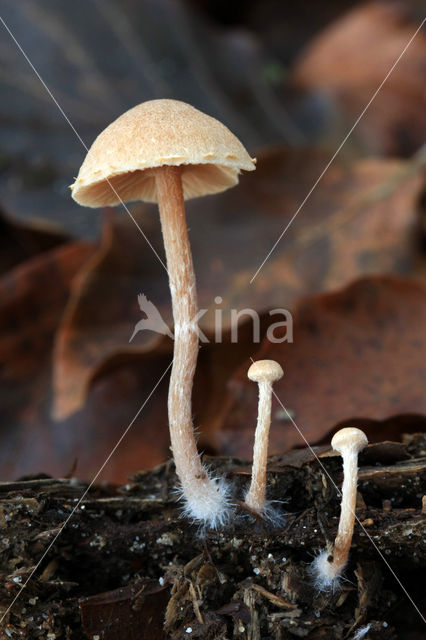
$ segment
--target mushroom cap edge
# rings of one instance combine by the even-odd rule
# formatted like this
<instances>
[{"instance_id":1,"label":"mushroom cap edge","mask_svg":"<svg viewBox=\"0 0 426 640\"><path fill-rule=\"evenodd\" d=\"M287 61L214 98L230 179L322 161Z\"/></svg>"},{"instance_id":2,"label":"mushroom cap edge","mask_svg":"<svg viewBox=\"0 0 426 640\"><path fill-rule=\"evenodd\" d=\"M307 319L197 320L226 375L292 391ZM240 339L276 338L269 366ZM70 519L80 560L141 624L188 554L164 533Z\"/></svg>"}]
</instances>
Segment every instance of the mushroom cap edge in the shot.
<instances>
[{"instance_id":1,"label":"mushroom cap edge","mask_svg":"<svg viewBox=\"0 0 426 640\"><path fill-rule=\"evenodd\" d=\"M87 154L72 189L72 197L80 204L91 207L111 206L133 200L156 202L155 181L153 173L148 170L164 166L182 166L183 197L187 199L223 191L238 183L238 177L241 170L255 170L255 163L236 136L222 123L187 104L176 100L161 99L141 103L124 113L99 134Z\"/></svg>"}]
</instances>

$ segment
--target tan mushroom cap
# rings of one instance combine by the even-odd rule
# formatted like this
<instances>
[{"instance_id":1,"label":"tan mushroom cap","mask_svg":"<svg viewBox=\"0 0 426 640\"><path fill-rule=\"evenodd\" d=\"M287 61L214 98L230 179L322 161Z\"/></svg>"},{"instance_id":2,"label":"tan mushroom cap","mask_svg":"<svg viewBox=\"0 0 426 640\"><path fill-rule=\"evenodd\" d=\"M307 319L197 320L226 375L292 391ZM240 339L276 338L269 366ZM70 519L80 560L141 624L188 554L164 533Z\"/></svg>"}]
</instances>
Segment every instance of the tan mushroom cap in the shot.
<instances>
[{"instance_id":1,"label":"tan mushroom cap","mask_svg":"<svg viewBox=\"0 0 426 640\"><path fill-rule=\"evenodd\" d=\"M116 205L123 201L140 200L156 202L155 179L149 169L165 165L182 166L182 185L185 199L223 191L238 183L238 176L241 170L255 170L255 164L237 138L219 121L182 102L168 99L161 99L142 103L126 112L111 124L96 138L81 167L75 183L71 186L73 198L80 204L91 207Z\"/></svg>"},{"instance_id":2,"label":"tan mushroom cap","mask_svg":"<svg viewBox=\"0 0 426 640\"><path fill-rule=\"evenodd\" d=\"M349 428L343 428L336 433L331 440L331 445L333 449L340 453L345 449L351 449L359 452L367 446L368 442L367 437L363 431L357 428L347 427Z\"/></svg>"},{"instance_id":3,"label":"tan mushroom cap","mask_svg":"<svg viewBox=\"0 0 426 640\"><path fill-rule=\"evenodd\" d=\"M254 362L250 367L247 374L249 379L256 382L265 381L273 382L279 380L283 375L283 371L280 365L276 361L270 360L265 359Z\"/></svg>"}]
</instances>

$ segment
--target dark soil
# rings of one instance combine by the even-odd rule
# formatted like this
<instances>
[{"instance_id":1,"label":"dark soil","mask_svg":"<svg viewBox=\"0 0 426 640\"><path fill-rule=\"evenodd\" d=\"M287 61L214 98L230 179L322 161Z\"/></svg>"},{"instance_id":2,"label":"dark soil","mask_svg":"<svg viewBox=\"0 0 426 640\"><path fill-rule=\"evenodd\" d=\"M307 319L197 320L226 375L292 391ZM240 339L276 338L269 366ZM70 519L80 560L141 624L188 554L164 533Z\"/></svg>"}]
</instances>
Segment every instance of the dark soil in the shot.
<instances>
[{"instance_id":1,"label":"dark soil","mask_svg":"<svg viewBox=\"0 0 426 640\"><path fill-rule=\"evenodd\" d=\"M360 456L358 517L363 526L356 525L350 560L341 588L333 593L318 593L311 580L310 564L316 553L335 537L339 514L339 498L331 480L341 486L341 458L324 447L315 449L323 468L308 450L297 450L271 460L269 468L269 496L287 516L284 524L276 528L254 519L240 506L230 526L219 531L202 531L182 519L175 495L176 477L171 463L138 475L123 487L93 488L80 504L24 589L29 576L79 501L86 487L74 480L41 477L0 484L0 529L1 579L0 584L1 638L81 640L149 640L193 638L211 640L263 640L299 638L335 640L345 638L420 640L425 637L425 625L409 598L425 613L426 533L423 496L426 492L426 435L408 436L403 444L387 443L372 445ZM236 459L211 459L211 465L227 475L233 483L235 500L241 497L250 475L250 466ZM16 595L20 595L10 610L4 615Z\"/></svg>"}]
</instances>

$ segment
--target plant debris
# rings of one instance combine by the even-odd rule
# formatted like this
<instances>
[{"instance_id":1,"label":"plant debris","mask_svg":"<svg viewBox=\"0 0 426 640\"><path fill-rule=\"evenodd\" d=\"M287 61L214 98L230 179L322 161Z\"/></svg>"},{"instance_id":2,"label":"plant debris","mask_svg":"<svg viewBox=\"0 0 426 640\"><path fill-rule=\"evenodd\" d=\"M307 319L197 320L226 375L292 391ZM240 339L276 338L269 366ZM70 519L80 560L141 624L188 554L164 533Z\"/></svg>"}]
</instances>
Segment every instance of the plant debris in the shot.
<instances>
[{"instance_id":1,"label":"plant debris","mask_svg":"<svg viewBox=\"0 0 426 640\"><path fill-rule=\"evenodd\" d=\"M358 637L414 640L424 624L392 573L397 576L421 611L424 601L422 581L426 564L426 527L421 500L426 491L426 436L409 435L404 444L386 443L371 445L360 455L358 518L344 582L336 592L318 593L308 567L318 550L335 537L339 515L339 498L334 483L340 487L342 476L340 456L325 447L316 450L320 464L311 451L301 464L299 450L271 460L268 472L269 499L280 501L280 507L286 514L286 523L277 529L269 526L239 506L232 524L218 531L200 530L182 519L175 492L176 478L172 461L135 476L125 486L92 488L82 502L78 502L86 486L72 479L35 478L0 484L1 558L1 609L4 613L64 523L68 522L4 620L4 638L50 638L120 640L201 638L210 640L267 638L272 640L296 637L340 639L354 637L369 625L368 635ZM213 457L208 462L232 481L234 500L241 499L248 482L249 468L243 460ZM383 508L384 501L390 501L391 508Z\"/></svg>"}]
</instances>

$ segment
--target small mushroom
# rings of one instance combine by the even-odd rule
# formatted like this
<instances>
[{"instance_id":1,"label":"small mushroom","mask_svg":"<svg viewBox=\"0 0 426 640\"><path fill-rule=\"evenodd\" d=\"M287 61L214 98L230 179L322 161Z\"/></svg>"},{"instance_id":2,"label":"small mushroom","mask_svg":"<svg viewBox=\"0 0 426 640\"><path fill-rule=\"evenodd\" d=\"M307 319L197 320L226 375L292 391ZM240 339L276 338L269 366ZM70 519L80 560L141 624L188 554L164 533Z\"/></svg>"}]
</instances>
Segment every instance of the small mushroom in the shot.
<instances>
[{"instance_id":1,"label":"small mushroom","mask_svg":"<svg viewBox=\"0 0 426 640\"><path fill-rule=\"evenodd\" d=\"M343 428L336 433L331 442L333 449L341 454L343 461L343 469L344 477L342 489L341 512L337 535L331 553L327 550L320 553L315 559L313 565L313 570L318 588L327 589L337 586L348 559L353 533L355 517L357 486L358 464L358 453L368 445L367 437L362 430L355 428Z\"/></svg>"},{"instance_id":2,"label":"small mushroom","mask_svg":"<svg viewBox=\"0 0 426 640\"><path fill-rule=\"evenodd\" d=\"M283 371L280 365L272 360L259 360L251 365L247 374L249 379L258 383L259 387L258 419L255 434L251 483L245 498L245 504L253 511L262 517L273 514L267 507L266 498L266 473L269 433L271 418L272 384L283 376Z\"/></svg>"},{"instance_id":3,"label":"small mushroom","mask_svg":"<svg viewBox=\"0 0 426 640\"><path fill-rule=\"evenodd\" d=\"M104 130L94 142L85 159L73 188L72 197L80 204L91 207L109 206L132 200L158 202L166 255L174 319L174 357L169 389L168 407L171 442L177 474L180 479L186 514L194 520L215 527L223 521L228 508L227 489L224 483L214 480L200 461L193 431L191 397L198 352L198 333L196 284L186 224L184 200L225 190L238 183L238 176L241 170L254 170L254 163L240 142L224 125L187 104L175 100L163 99L143 103L126 112Z\"/></svg>"}]
</instances>

